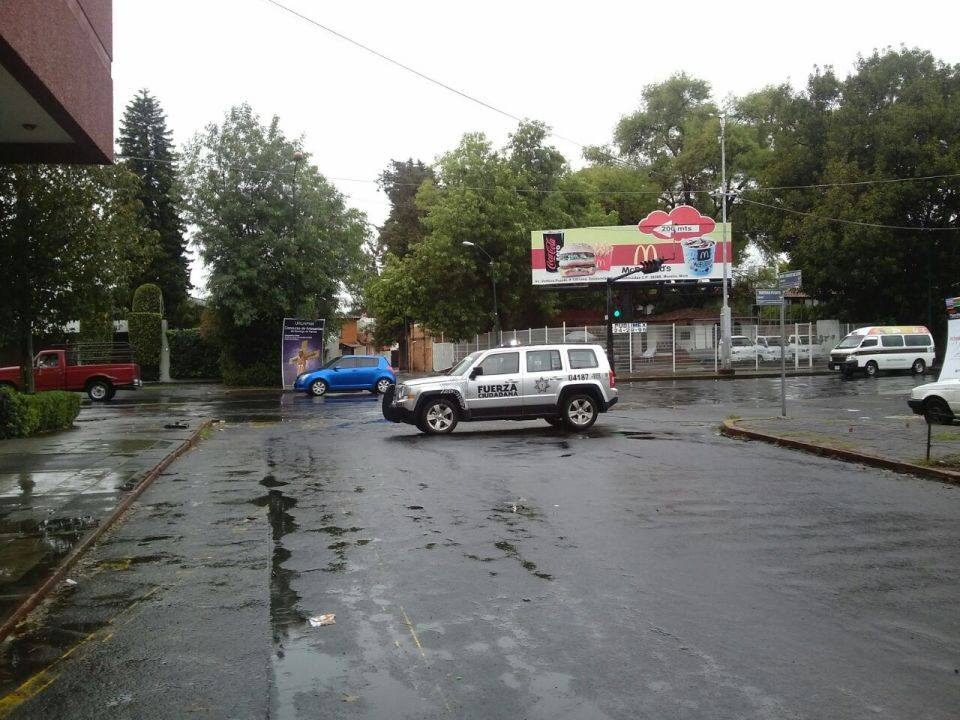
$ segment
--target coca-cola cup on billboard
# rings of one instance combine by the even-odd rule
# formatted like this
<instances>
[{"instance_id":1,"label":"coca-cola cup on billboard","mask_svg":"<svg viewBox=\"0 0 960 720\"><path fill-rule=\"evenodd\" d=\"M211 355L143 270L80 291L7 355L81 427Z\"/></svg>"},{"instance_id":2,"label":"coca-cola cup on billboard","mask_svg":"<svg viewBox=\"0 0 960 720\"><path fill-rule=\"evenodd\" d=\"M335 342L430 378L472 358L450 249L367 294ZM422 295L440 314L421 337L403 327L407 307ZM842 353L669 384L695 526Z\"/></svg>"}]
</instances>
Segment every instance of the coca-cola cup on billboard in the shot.
<instances>
[{"instance_id":1,"label":"coca-cola cup on billboard","mask_svg":"<svg viewBox=\"0 0 960 720\"><path fill-rule=\"evenodd\" d=\"M547 272L553 273L557 273L559 269L559 253L564 244L564 232L545 232L543 235L543 242L545 257L545 268Z\"/></svg>"}]
</instances>

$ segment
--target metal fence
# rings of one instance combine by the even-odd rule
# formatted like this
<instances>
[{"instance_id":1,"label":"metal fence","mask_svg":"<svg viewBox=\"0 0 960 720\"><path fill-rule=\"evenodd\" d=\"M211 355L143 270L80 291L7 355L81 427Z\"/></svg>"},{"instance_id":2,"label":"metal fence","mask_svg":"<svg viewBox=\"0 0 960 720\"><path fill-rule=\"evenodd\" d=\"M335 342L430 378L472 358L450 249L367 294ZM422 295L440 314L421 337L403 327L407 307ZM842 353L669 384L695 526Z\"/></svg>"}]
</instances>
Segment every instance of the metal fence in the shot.
<instances>
[{"instance_id":1,"label":"metal fence","mask_svg":"<svg viewBox=\"0 0 960 720\"><path fill-rule=\"evenodd\" d=\"M622 323L614 334L615 369L617 373L635 375L663 375L691 373L716 372L720 366L720 317L713 324L709 320L689 323ZM824 320L807 323L787 323L784 328L785 339L781 337L779 323L771 324L756 318L734 318L731 360L734 369L779 370L781 353L785 352L788 369L825 369L831 349L852 330L871 323L841 323L835 320ZM557 327L528 328L480 334L469 340L452 344L453 362L457 362L472 352L510 345L561 344L606 344L606 325L567 325Z\"/></svg>"}]
</instances>

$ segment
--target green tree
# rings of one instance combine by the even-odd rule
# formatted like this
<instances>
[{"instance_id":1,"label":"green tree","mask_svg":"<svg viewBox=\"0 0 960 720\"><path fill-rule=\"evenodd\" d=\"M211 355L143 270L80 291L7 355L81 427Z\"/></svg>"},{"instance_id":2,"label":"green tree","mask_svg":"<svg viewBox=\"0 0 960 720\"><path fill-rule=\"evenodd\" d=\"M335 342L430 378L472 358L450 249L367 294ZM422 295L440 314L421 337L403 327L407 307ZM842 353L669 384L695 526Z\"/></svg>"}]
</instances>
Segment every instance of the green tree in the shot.
<instances>
[{"instance_id":1,"label":"green tree","mask_svg":"<svg viewBox=\"0 0 960 720\"><path fill-rule=\"evenodd\" d=\"M839 80L830 69L813 73L804 91L793 94L786 88L767 89L740 102L743 119L765 142L755 161L757 183L761 186L862 183L837 186L745 193L744 198L765 204L749 207L749 225L762 229L768 248L789 252L792 265L804 270L804 288L825 303L825 310L853 320L942 323L941 297L956 293L952 286L960 272L960 256L955 252L956 234L901 230L869 226L873 224L915 227L960 227L960 185L955 178L871 183L891 179L960 174L960 68L937 61L928 51L903 49L878 52L859 60L853 73Z\"/></svg>"},{"instance_id":2,"label":"green tree","mask_svg":"<svg viewBox=\"0 0 960 720\"><path fill-rule=\"evenodd\" d=\"M144 88L128 103L121 120L118 142L124 165L140 179L139 198L143 208L143 223L158 233L161 251L141 271L133 284L154 283L161 287L171 322L179 325L184 314L190 285L184 230L180 216L182 199L177 189L178 177L177 158L173 148L171 131L167 128L165 115L157 99Z\"/></svg>"},{"instance_id":3,"label":"green tree","mask_svg":"<svg viewBox=\"0 0 960 720\"><path fill-rule=\"evenodd\" d=\"M304 161L295 160L295 153L302 153L301 142L288 140L275 116L266 125L246 104L231 108L220 125L211 124L186 147L184 172L189 222L197 228L194 239L210 272L208 286L214 319L206 325L205 336L215 336L222 346L225 382L278 382L280 335L284 316L332 318L339 305L338 296L346 290L358 287L369 263L363 249L369 235L364 214L347 206L344 198L303 155Z\"/></svg>"},{"instance_id":4,"label":"green tree","mask_svg":"<svg viewBox=\"0 0 960 720\"><path fill-rule=\"evenodd\" d=\"M0 255L5 259L5 281L0 284L0 325L18 344L26 388L32 392L33 334L62 328L68 321L113 313L135 270L149 261L157 245L156 234L140 225L141 206L137 198L137 178L122 168L91 168L35 165L31 166L0 166Z\"/></svg>"},{"instance_id":5,"label":"green tree","mask_svg":"<svg viewBox=\"0 0 960 720\"><path fill-rule=\"evenodd\" d=\"M410 247L424 238L425 230L421 222L424 213L417 206L415 201L418 189L426 181L435 179L432 169L419 161L415 161L411 158L405 161L392 160L387 169L382 172L378 180L379 187L387 196L390 203L390 212L384 224L380 229L378 253L379 257L388 252L399 258L406 255Z\"/></svg>"},{"instance_id":6,"label":"green tree","mask_svg":"<svg viewBox=\"0 0 960 720\"><path fill-rule=\"evenodd\" d=\"M578 225L609 225L617 220L615 211L604 211L587 181L571 172L561 153L545 144L547 128L539 123L522 123L504 148L496 150L482 134L465 134L457 148L441 156L435 166L436 180L422 183L416 199L426 234L403 258L387 253L381 275L367 285L366 298L382 333L397 332L410 322L420 322L433 331L457 339L488 330L493 326L493 301L490 274L495 273L501 322L505 328L542 324L558 304L556 295L533 287L530 281L530 230L542 227L568 227ZM463 246L464 241L475 243L493 258L492 266L478 249Z\"/></svg>"}]
</instances>

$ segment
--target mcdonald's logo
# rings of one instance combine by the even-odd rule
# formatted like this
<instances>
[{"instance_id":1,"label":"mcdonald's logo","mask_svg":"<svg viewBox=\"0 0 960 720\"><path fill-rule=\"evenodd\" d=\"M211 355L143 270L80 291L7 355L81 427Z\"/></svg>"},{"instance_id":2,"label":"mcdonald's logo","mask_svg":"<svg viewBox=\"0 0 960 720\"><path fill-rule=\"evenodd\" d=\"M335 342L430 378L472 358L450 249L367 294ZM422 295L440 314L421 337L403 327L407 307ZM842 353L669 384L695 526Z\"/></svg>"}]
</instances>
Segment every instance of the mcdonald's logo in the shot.
<instances>
[{"instance_id":1,"label":"mcdonald's logo","mask_svg":"<svg viewBox=\"0 0 960 720\"><path fill-rule=\"evenodd\" d=\"M658 259L656 244L641 244L636 247L633 263L635 265L641 265L641 253L643 262Z\"/></svg>"}]
</instances>

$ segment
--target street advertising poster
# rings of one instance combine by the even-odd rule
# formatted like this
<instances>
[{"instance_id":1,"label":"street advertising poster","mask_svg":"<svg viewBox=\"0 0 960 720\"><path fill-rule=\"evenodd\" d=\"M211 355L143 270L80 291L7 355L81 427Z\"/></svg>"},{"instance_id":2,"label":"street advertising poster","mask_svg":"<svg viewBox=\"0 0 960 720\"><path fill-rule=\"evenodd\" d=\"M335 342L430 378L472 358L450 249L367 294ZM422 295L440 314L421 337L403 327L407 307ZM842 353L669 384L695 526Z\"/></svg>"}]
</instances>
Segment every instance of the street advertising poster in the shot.
<instances>
[{"instance_id":1,"label":"street advertising poster","mask_svg":"<svg viewBox=\"0 0 960 720\"><path fill-rule=\"evenodd\" d=\"M945 301L948 319L947 343L941 371L938 381L960 378L960 298L947 298Z\"/></svg>"},{"instance_id":2,"label":"street advertising poster","mask_svg":"<svg viewBox=\"0 0 960 720\"><path fill-rule=\"evenodd\" d=\"M727 243L723 243L723 226L689 205L680 205L669 212L653 211L636 225L580 228L556 230L539 230L531 232L531 253L532 281L533 285L552 285L598 283L638 268L645 261L661 259L666 262L658 273L630 275L621 282L661 282L667 280L705 281L722 279L724 263L732 263L732 230L728 222L726 230ZM728 276L732 277L732 265L728 269Z\"/></svg>"},{"instance_id":3,"label":"street advertising poster","mask_svg":"<svg viewBox=\"0 0 960 720\"><path fill-rule=\"evenodd\" d=\"M281 361L282 365L282 382L284 389L291 389L298 375L319 369L323 363L325 319L315 319L284 318L283 324Z\"/></svg>"}]
</instances>

